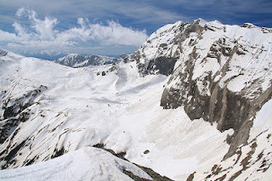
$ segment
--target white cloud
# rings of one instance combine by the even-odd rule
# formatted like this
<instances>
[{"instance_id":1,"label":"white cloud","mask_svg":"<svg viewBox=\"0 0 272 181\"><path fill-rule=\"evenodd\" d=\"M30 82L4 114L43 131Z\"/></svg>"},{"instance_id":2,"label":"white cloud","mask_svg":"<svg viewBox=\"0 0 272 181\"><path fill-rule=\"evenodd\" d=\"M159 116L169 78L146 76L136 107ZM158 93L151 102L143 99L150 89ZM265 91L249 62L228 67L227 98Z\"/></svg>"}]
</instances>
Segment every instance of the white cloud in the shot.
<instances>
[{"instance_id":1,"label":"white cloud","mask_svg":"<svg viewBox=\"0 0 272 181\"><path fill-rule=\"evenodd\" d=\"M22 23L14 22L13 25L15 33L11 33L0 30L0 45L6 46L26 53L38 53L42 51L54 53L57 52L61 52L73 49L84 48L80 46L87 46L91 48L95 48L95 46L131 46L136 47L142 44L147 37L146 31L135 30L131 28L125 27L114 21L108 21L106 24L90 23L88 19L84 18L78 18L77 25L69 29L60 31L56 27L60 22L56 18L46 17L42 19L38 17L37 13L35 11L23 8L19 8L16 14L16 16L20 21Z\"/></svg>"},{"instance_id":2,"label":"white cloud","mask_svg":"<svg viewBox=\"0 0 272 181\"><path fill-rule=\"evenodd\" d=\"M25 39L26 40L30 38L30 36L26 31L19 23L15 22L14 21L13 26L14 28L17 33L17 37L20 38ZM13 35L16 37L16 34Z\"/></svg>"},{"instance_id":3,"label":"white cloud","mask_svg":"<svg viewBox=\"0 0 272 181\"><path fill-rule=\"evenodd\" d=\"M16 13L16 16L19 17L23 16L24 12L25 14L26 9L24 8L19 8Z\"/></svg>"},{"instance_id":4,"label":"white cloud","mask_svg":"<svg viewBox=\"0 0 272 181\"><path fill-rule=\"evenodd\" d=\"M66 18L70 17L76 14L77 16L86 17L108 18L115 17L117 14L123 17L129 17L135 19L139 21L152 22L161 22L162 20L166 23L165 21L172 21L182 17L181 14L176 13L173 11L165 9L165 6L159 7L155 5L159 2L154 0L146 1L138 0L132 1L114 0L116 1L108 0L86 0L77 0L76 2L73 0L38 0L13 0L6 2L7 6L11 7L16 8L23 6L30 7L33 9L37 9L43 13L49 12L49 14L56 14L60 11L65 14ZM163 14L168 16L156 16L156 14ZM190 0L187 4L192 4Z\"/></svg>"},{"instance_id":5,"label":"white cloud","mask_svg":"<svg viewBox=\"0 0 272 181\"><path fill-rule=\"evenodd\" d=\"M112 21L108 21L108 25L106 26L99 24L90 24L90 29L91 37L96 40L97 40L106 44L114 44L129 45L136 46L140 45L144 42L147 37L146 32L144 31L136 31L130 28L124 27L119 24L119 23Z\"/></svg>"}]
</instances>

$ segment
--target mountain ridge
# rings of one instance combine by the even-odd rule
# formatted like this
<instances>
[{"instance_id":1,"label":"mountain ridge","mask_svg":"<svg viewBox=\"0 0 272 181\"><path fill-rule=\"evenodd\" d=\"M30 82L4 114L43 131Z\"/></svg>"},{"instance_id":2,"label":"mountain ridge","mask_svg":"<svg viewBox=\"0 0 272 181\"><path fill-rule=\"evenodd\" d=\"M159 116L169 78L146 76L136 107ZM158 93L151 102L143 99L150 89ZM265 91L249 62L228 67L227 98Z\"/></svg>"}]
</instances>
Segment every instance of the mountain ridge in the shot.
<instances>
[{"instance_id":1,"label":"mountain ridge","mask_svg":"<svg viewBox=\"0 0 272 181\"><path fill-rule=\"evenodd\" d=\"M68 66L75 68L90 66L92 65L93 66L109 64L114 64L120 62L118 61L123 61L127 59L127 55L121 55L117 58L110 57L106 56L97 55L85 56L75 53L71 53L61 58L54 60L55 63L58 63L63 65Z\"/></svg>"}]
</instances>

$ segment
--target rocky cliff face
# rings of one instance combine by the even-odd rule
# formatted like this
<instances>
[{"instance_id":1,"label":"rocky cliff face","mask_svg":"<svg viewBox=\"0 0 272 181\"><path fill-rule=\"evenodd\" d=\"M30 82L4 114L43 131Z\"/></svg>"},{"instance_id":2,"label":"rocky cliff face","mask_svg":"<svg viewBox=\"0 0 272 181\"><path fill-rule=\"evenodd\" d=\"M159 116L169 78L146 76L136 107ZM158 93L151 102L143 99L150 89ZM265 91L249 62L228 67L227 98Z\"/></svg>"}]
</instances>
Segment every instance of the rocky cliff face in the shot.
<instances>
[{"instance_id":1,"label":"rocky cliff face","mask_svg":"<svg viewBox=\"0 0 272 181\"><path fill-rule=\"evenodd\" d=\"M182 106L191 120L202 118L212 124L216 124L218 129L222 132L229 129L233 129L235 133L226 140L230 145L229 151L225 156L225 158L232 156L239 145L246 144L249 137L249 133L251 128L256 114L264 104L271 99L272 93L272 55L271 51L272 43L272 30L270 29L257 27L251 24L245 24L241 26L236 26L224 25L217 21L211 22L206 22L202 19L198 19L191 24L182 22L164 26L151 35L150 37L130 58L137 61L139 70L142 75L150 73L160 73L166 75L171 75L162 95L161 100L161 106L166 109L174 109Z\"/></svg>"}]
</instances>

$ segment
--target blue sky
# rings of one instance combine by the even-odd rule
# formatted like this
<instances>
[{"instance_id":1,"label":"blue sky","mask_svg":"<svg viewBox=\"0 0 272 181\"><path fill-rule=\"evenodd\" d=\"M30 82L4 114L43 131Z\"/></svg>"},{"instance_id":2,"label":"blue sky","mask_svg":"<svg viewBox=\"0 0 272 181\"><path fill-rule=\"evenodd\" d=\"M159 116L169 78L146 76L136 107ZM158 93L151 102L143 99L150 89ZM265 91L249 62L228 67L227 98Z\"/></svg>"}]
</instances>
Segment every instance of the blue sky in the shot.
<instances>
[{"instance_id":1,"label":"blue sky","mask_svg":"<svg viewBox=\"0 0 272 181\"><path fill-rule=\"evenodd\" d=\"M181 20L187 22L191 22L195 19L202 18L209 21L217 19L224 24L241 24L249 22L259 26L272 27L272 0L163 0L136 0L132 1L118 0L12 0L0 0L0 48L4 49L25 55L42 57L60 55L71 53L78 53L88 55L92 54L113 55L118 55L124 53L131 53L137 49L145 40L149 35L161 26Z\"/></svg>"}]
</instances>

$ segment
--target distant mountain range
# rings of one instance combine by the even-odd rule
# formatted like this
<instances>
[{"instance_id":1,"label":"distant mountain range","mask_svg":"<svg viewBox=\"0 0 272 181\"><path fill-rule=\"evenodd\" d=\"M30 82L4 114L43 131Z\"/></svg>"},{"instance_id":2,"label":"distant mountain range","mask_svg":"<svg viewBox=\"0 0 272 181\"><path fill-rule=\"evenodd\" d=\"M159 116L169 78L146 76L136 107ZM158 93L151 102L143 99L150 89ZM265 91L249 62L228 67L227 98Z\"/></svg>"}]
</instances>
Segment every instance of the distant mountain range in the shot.
<instances>
[{"instance_id":1,"label":"distant mountain range","mask_svg":"<svg viewBox=\"0 0 272 181\"><path fill-rule=\"evenodd\" d=\"M118 58L114 58L110 57L97 55L85 56L74 53L72 54L68 54L68 55L58 59L53 62L76 68L89 66L92 65L96 66L97 65L103 65L116 63L120 61L126 61L124 60L128 59L128 55L122 55Z\"/></svg>"}]
</instances>

